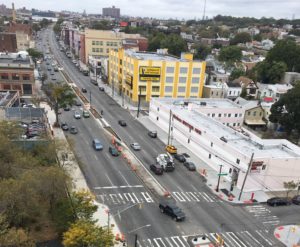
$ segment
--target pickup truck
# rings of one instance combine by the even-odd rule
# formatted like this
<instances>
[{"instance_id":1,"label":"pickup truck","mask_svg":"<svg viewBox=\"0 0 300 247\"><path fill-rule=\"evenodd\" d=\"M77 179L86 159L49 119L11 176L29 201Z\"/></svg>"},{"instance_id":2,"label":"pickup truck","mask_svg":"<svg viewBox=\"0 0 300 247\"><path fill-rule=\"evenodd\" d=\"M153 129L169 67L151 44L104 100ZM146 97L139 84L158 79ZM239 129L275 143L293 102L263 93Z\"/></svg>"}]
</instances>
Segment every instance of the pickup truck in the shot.
<instances>
[{"instance_id":1,"label":"pickup truck","mask_svg":"<svg viewBox=\"0 0 300 247\"><path fill-rule=\"evenodd\" d=\"M160 211L165 214L169 215L173 220L178 221L183 221L185 219L185 215L183 211L178 207L176 205L166 201L167 202L161 202L159 205Z\"/></svg>"}]
</instances>

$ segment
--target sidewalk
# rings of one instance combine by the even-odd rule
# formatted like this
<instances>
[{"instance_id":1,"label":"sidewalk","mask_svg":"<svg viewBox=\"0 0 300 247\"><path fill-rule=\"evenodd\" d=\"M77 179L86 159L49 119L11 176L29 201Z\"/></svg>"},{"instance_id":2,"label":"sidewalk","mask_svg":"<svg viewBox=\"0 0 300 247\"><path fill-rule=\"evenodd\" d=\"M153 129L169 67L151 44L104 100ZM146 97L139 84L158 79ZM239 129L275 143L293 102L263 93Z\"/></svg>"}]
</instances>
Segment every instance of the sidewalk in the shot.
<instances>
[{"instance_id":1,"label":"sidewalk","mask_svg":"<svg viewBox=\"0 0 300 247\"><path fill-rule=\"evenodd\" d=\"M73 180L74 190L80 191L81 190L89 190L89 189L83 174L80 169L80 168L72 151L70 148L63 131L61 128L51 128L51 132L53 133L54 138L60 141L64 144L64 150L58 150L57 153L58 157L61 161L62 165L69 174ZM97 220L97 224L102 227L108 227L108 214L109 208L105 205L99 203L95 201L94 203L98 206L98 210L94 213L94 219ZM49 125L52 126L55 121L55 114L48 104L44 103L41 103L40 106L45 109L47 116ZM118 233L121 237L121 233L118 227L114 218L111 215L109 218L110 224L110 228L116 237ZM119 247L123 246L123 243L118 242L114 247Z\"/></svg>"},{"instance_id":2,"label":"sidewalk","mask_svg":"<svg viewBox=\"0 0 300 247\"><path fill-rule=\"evenodd\" d=\"M289 225L285 226L281 226L276 228L274 232L274 236L287 247L300 247L300 225Z\"/></svg>"}]
</instances>

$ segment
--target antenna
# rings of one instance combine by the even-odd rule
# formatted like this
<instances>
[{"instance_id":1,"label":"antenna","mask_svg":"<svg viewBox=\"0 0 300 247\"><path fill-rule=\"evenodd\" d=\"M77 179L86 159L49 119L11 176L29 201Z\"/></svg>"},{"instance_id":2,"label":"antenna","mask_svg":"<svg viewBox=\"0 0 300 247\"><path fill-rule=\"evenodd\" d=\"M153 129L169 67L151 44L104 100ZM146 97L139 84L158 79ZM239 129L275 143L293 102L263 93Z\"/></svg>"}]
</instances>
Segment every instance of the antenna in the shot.
<instances>
[{"instance_id":1,"label":"antenna","mask_svg":"<svg viewBox=\"0 0 300 247\"><path fill-rule=\"evenodd\" d=\"M203 19L201 20L205 20L206 8L206 0L204 0L204 6L203 15Z\"/></svg>"}]
</instances>

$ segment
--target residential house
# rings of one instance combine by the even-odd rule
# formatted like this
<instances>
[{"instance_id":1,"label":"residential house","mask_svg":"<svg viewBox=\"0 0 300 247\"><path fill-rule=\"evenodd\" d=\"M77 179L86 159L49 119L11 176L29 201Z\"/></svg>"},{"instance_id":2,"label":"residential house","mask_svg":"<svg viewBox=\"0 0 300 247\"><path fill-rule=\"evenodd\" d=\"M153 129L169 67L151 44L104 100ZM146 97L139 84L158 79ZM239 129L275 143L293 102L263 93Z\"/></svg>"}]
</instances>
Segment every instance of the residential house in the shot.
<instances>
[{"instance_id":1,"label":"residential house","mask_svg":"<svg viewBox=\"0 0 300 247\"><path fill-rule=\"evenodd\" d=\"M216 83L208 85L204 85L203 88L203 98L213 98L218 99L225 98L227 92L228 90L227 85L228 84L219 82L217 83Z\"/></svg>"},{"instance_id":2,"label":"residential house","mask_svg":"<svg viewBox=\"0 0 300 247\"><path fill-rule=\"evenodd\" d=\"M284 94L289 90L293 88L294 87L290 84L269 84L257 83L258 88L257 99L261 100L265 100L267 98L268 101L278 101L283 94ZM269 97L272 100L268 100Z\"/></svg>"},{"instance_id":3,"label":"residential house","mask_svg":"<svg viewBox=\"0 0 300 247\"><path fill-rule=\"evenodd\" d=\"M226 97L229 99L234 100L240 96L242 89L242 87L239 82L235 81L229 81L227 84L227 92Z\"/></svg>"},{"instance_id":4,"label":"residential house","mask_svg":"<svg viewBox=\"0 0 300 247\"><path fill-rule=\"evenodd\" d=\"M17 46L18 51L25 51L30 48L34 48L34 41L32 38L32 32L31 25L29 24L13 23L9 23L11 24L7 27L6 32L10 33L14 33L16 34Z\"/></svg>"},{"instance_id":5,"label":"residential house","mask_svg":"<svg viewBox=\"0 0 300 247\"><path fill-rule=\"evenodd\" d=\"M242 76L234 80L234 82L238 82L241 85L242 89L245 89L247 94L247 97L250 99L256 99L257 97L258 86L257 86L255 82L248 78L244 76Z\"/></svg>"},{"instance_id":6,"label":"residential house","mask_svg":"<svg viewBox=\"0 0 300 247\"><path fill-rule=\"evenodd\" d=\"M284 79L283 78L283 83L290 84L294 85L297 81L300 81L300 73L296 72L285 72Z\"/></svg>"}]
</instances>

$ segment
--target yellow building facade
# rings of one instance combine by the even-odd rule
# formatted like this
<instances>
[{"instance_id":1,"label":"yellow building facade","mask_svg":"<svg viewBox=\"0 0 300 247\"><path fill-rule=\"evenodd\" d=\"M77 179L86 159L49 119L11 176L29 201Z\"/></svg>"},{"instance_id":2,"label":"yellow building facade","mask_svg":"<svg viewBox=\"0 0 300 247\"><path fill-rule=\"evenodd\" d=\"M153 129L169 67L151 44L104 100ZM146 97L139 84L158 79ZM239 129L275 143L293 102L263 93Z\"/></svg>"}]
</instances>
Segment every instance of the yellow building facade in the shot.
<instances>
[{"instance_id":1,"label":"yellow building facade","mask_svg":"<svg viewBox=\"0 0 300 247\"><path fill-rule=\"evenodd\" d=\"M165 54L165 52L161 50L156 53L137 52L132 50L119 49L118 51L111 50L109 57L109 67L108 72L109 82L114 89L120 94L127 98L130 102L134 104L138 102L139 95L142 102L149 102L152 97L190 98L201 98L202 96L205 77L205 71L206 63L203 61L194 61L192 54L184 54L179 58Z\"/></svg>"}]
</instances>

